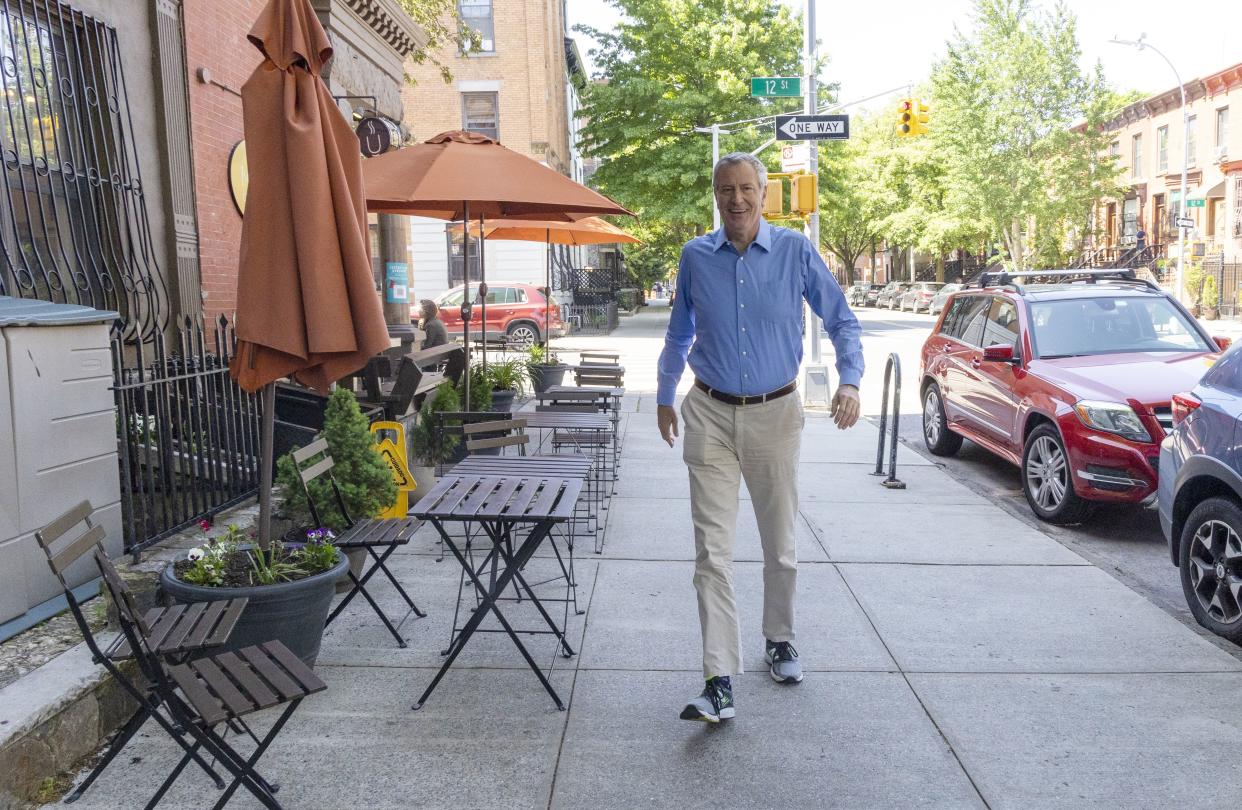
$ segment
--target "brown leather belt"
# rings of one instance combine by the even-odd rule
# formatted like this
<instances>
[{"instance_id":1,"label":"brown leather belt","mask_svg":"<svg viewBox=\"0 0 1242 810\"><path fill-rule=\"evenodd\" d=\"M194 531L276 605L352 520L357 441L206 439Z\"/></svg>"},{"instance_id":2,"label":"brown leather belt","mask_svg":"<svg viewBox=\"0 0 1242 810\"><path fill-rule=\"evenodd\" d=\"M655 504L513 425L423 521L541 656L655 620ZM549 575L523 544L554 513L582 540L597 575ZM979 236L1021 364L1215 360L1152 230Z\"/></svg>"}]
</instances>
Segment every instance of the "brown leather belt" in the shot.
<instances>
[{"instance_id":1,"label":"brown leather belt","mask_svg":"<svg viewBox=\"0 0 1242 810\"><path fill-rule=\"evenodd\" d=\"M696 378L694 382L695 386L714 399L731 405L740 406L759 404L777 399L796 391L796 380L780 388L765 394L746 396L737 396L713 389L705 383Z\"/></svg>"}]
</instances>

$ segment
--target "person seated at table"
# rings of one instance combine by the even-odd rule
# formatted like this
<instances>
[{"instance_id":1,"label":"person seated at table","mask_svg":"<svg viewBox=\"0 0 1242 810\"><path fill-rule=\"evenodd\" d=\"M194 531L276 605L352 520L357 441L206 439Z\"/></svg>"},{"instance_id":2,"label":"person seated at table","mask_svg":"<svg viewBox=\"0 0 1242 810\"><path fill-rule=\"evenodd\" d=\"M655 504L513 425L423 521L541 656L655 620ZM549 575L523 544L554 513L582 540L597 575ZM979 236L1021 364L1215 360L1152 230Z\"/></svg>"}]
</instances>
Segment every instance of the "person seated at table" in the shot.
<instances>
[{"instance_id":1,"label":"person seated at table","mask_svg":"<svg viewBox=\"0 0 1242 810\"><path fill-rule=\"evenodd\" d=\"M420 328L426 333L420 348L424 350L448 343L448 334L444 323L438 316L438 306L428 298L420 301L421 309L421 321Z\"/></svg>"}]
</instances>

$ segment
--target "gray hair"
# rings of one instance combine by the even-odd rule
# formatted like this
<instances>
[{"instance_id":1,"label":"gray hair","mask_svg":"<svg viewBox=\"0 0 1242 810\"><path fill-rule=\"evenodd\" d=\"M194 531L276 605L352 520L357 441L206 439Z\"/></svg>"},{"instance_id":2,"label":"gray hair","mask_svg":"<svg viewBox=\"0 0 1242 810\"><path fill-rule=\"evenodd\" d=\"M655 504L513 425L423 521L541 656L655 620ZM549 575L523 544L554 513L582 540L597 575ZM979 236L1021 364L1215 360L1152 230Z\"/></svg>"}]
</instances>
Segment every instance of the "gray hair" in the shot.
<instances>
[{"instance_id":1,"label":"gray hair","mask_svg":"<svg viewBox=\"0 0 1242 810\"><path fill-rule=\"evenodd\" d=\"M717 175L722 168L730 165L745 164L751 166L757 175L761 192L766 187L768 179L766 166L755 156L746 152L734 152L721 156L713 168L712 183L714 190L716 183Z\"/></svg>"}]
</instances>

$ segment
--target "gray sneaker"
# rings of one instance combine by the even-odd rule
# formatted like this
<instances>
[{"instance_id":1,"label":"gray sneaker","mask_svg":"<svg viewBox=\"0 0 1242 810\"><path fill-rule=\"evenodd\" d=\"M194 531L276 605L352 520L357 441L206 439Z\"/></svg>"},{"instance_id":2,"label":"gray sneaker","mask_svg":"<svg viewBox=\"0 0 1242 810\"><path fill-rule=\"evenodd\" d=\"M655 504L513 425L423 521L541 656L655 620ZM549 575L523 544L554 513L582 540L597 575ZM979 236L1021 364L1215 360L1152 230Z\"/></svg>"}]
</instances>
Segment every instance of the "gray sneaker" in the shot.
<instances>
[{"instance_id":1,"label":"gray sneaker","mask_svg":"<svg viewBox=\"0 0 1242 810\"><path fill-rule=\"evenodd\" d=\"M687 704L680 714L680 720L696 720L715 724L721 720L733 718L735 713L730 681L729 677L715 677L707 681L702 693Z\"/></svg>"},{"instance_id":2,"label":"gray sneaker","mask_svg":"<svg viewBox=\"0 0 1242 810\"><path fill-rule=\"evenodd\" d=\"M803 679L802 667L796 650L790 642L779 642L765 641L765 662L770 663L770 673L773 680L779 683L791 684L800 683Z\"/></svg>"}]
</instances>

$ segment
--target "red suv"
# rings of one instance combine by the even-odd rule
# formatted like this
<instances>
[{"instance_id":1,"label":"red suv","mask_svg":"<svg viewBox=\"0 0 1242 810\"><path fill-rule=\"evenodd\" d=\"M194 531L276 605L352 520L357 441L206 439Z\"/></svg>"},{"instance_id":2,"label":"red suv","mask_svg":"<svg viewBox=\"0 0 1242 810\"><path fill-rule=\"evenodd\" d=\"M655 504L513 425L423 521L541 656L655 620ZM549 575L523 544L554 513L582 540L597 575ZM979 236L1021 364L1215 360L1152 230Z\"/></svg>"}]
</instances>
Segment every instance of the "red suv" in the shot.
<instances>
[{"instance_id":1,"label":"red suv","mask_svg":"<svg viewBox=\"0 0 1242 810\"><path fill-rule=\"evenodd\" d=\"M966 437L1021 467L1024 493L1036 516L1051 523L1075 523L1089 517L1094 501L1141 502L1156 492L1159 444L1172 425L1170 402L1174 393L1192 389L1227 342L1214 340L1178 302L1152 283L1135 279L1132 271L1049 271L1021 274L984 274L981 285L954 293L921 353L921 379L924 442L934 455L953 455ZM1018 277L1037 283L1016 284Z\"/></svg>"},{"instance_id":2,"label":"red suv","mask_svg":"<svg viewBox=\"0 0 1242 810\"><path fill-rule=\"evenodd\" d=\"M490 337L524 348L542 340L547 316L546 300L541 287L527 284L488 284L486 303L487 329ZM442 319L450 336L462 336L461 306L465 293L465 286L458 286L442 294L436 301ZM471 298L475 301L470 326L471 334L476 336L481 328L482 308L479 304L477 284L470 287ZM549 337L559 337L565 335L559 307L554 301L551 306Z\"/></svg>"}]
</instances>

